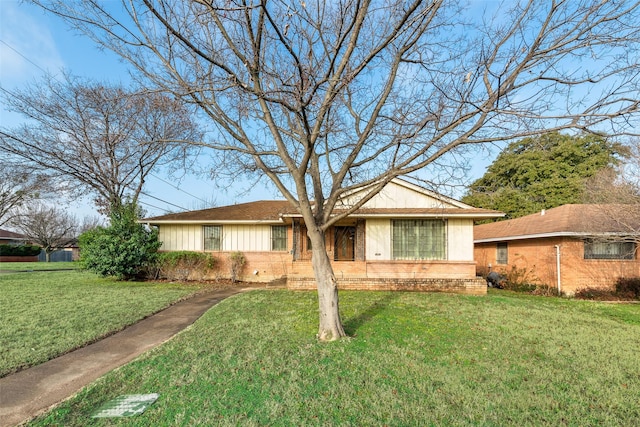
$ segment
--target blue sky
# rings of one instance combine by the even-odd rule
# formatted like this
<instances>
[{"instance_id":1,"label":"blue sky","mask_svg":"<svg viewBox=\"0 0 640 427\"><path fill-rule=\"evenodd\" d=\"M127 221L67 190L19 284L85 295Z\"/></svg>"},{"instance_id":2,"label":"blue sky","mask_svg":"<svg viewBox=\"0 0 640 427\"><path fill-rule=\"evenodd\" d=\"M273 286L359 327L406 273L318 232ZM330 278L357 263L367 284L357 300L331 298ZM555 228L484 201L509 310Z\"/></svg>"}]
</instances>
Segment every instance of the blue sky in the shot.
<instances>
[{"instance_id":1,"label":"blue sky","mask_svg":"<svg viewBox=\"0 0 640 427\"><path fill-rule=\"evenodd\" d=\"M91 40L70 30L60 19L44 13L40 8L13 0L0 0L0 84L7 90L19 88L25 84L39 79L46 72L58 74L64 69L75 75L113 82L128 82L127 67L111 52L99 50ZM247 184L232 190L222 191L205 178L187 177L180 182L160 172L148 180L145 191L149 196L142 196L141 201L149 216L162 214L168 211L179 211L178 206L190 210L203 208L203 200L213 202L218 206L254 200L280 198L270 190L258 186L246 191ZM70 202L68 209L79 218L96 214L90 199ZM481 176L497 150L493 149L481 162L475 161L476 165L469 180ZM20 122L21 118L0 108L0 126L11 126ZM448 195L460 197L461 193Z\"/></svg>"},{"instance_id":2,"label":"blue sky","mask_svg":"<svg viewBox=\"0 0 640 427\"><path fill-rule=\"evenodd\" d=\"M12 0L0 0L0 84L7 90L17 89L30 82L38 80L46 71L55 75L64 69L75 75L94 78L102 81L119 82L127 82L129 77L126 66L111 52L99 50L91 40L68 29L62 21L33 6ZM190 210L203 208L203 201L214 202L217 206L253 200L277 198L272 192L262 188L255 188L244 195L246 189L240 187L236 190L222 191L205 178L185 177L181 182L160 172L149 179L145 192L150 196L141 196L141 202L150 216L164 214L167 210L174 211L180 210L177 206ZM68 206L70 212L81 218L87 215L97 215L90 199L71 201ZM20 116L6 111L0 108L0 126L13 126L21 121Z\"/></svg>"}]
</instances>

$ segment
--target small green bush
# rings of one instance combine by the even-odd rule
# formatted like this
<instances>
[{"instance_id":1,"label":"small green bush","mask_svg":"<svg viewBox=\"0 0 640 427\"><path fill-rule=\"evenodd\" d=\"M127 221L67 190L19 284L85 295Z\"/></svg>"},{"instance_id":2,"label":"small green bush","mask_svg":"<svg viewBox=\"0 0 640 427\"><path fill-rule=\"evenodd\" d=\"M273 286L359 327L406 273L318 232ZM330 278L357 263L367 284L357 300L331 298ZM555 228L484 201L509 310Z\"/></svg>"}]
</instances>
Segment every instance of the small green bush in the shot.
<instances>
[{"instance_id":1,"label":"small green bush","mask_svg":"<svg viewBox=\"0 0 640 427\"><path fill-rule=\"evenodd\" d=\"M2 244L0 247L0 256L19 256L30 257L39 255L41 251L41 247L37 245L14 245Z\"/></svg>"},{"instance_id":2,"label":"small green bush","mask_svg":"<svg viewBox=\"0 0 640 427\"><path fill-rule=\"evenodd\" d=\"M216 264L216 259L208 253L185 251L174 251L159 253L157 268L160 277L172 280L202 280L207 276L208 272L214 269Z\"/></svg>"}]
</instances>

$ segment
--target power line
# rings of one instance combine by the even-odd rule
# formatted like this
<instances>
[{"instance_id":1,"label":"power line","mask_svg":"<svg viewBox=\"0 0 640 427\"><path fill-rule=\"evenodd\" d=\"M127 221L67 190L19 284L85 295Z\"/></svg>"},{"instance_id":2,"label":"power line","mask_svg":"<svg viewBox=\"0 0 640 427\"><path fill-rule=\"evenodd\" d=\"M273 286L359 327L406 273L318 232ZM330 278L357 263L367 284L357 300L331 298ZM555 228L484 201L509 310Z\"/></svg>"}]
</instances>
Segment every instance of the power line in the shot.
<instances>
[{"instance_id":1,"label":"power line","mask_svg":"<svg viewBox=\"0 0 640 427\"><path fill-rule=\"evenodd\" d=\"M149 194L145 192L141 191L140 193L146 196L162 202L167 204L178 208L184 211L187 211L187 209L175 204L156 197Z\"/></svg>"},{"instance_id":2,"label":"power line","mask_svg":"<svg viewBox=\"0 0 640 427\"><path fill-rule=\"evenodd\" d=\"M209 202L205 200L186 191L181 189L180 187L176 186L169 182L153 174L149 175L169 185L177 190L182 192L204 203L208 203Z\"/></svg>"},{"instance_id":3,"label":"power line","mask_svg":"<svg viewBox=\"0 0 640 427\"><path fill-rule=\"evenodd\" d=\"M18 50L0 38L0 43L4 44L10 49L34 66L42 71L46 74L48 74L48 72L40 66ZM194 195L183 190L169 182L155 175L149 174L159 180L188 195L192 197L205 203L208 202ZM175 204L151 195L147 193L141 191L141 194L151 198L175 207L185 212L188 209ZM154 208L162 210L167 213L170 212L169 210L155 206L145 202L140 202L146 205ZM0 84L0 90L14 97L16 96L10 91L4 88Z\"/></svg>"},{"instance_id":4,"label":"power line","mask_svg":"<svg viewBox=\"0 0 640 427\"><path fill-rule=\"evenodd\" d=\"M5 45L16 53L24 59L42 71L46 74L50 73L49 72L41 67L30 59L15 48L6 42L4 40L0 39L0 43L4 44Z\"/></svg>"},{"instance_id":5,"label":"power line","mask_svg":"<svg viewBox=\"0 0 640 427\"><path fill-rule=\"evenodd\" d=\"M164 212L165 213L171 213L171 211L164 208L159 207L151 204L147 202L145 202L138 200L138 203L154 208Z\"/></svg>"}]
</instances>

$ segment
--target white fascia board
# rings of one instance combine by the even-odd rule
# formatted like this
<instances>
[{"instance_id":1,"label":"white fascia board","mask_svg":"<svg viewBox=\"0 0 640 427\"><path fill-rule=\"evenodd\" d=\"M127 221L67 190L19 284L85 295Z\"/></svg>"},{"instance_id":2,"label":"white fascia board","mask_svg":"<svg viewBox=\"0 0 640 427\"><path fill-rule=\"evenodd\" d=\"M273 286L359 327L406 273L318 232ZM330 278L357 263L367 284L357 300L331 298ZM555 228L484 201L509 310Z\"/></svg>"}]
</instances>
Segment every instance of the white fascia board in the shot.
<instances>
[{"instance_id":1,"label":"white fascia board","mask_svg":"<svg viewBox=\"0 0 640 427\"><path fill-rule=\"evenodd\" d=\"M442 219L451 218L474 219L481 219L498 218L504 216L501 214L471 214L465 213L445 214L447 215L439 214L431 214L417 213L415 214L405 214L401 215L395 214L357 214L351 215L351 217L358 218L393 218L397 219L410 218L437 218L435 219L444 218Z\"/></svg>"},{"instance_id":2,"label":"white fascia board","mask_svg":"<svg viewBox=\"0 0 640 427\"><path fill-rule=\"evenodd\" d=\"M407 214L403 214L401 215L392 213L386 214L364 214L356 213L348 215L347 218L394 218L398 219L407 218L452 218L475 219L480 219L499 218L505 215L501 213L473 214L464 212L459 213L450 213L445 215L437 213L427 214L423 213ZM282 216L285 218L302 218L302 216L298 214L287 214Z\"/></svg>"},{"instance_id":3,"label":"white fascia board","mask_svg":"<svg viewBox=\"0 0 640 427\"><path fill-rule=\"evenodd\" d=\"M589 238L596 237L606 237L629 236L629 233L597 233L575 232L555 232L553 233L545 233L525 235L511 236L480 239L474 240L474 243L484 243L499 242L532 239L542 238L565 237Z\"/></svg>"},{"instance_id":4,"label":"white fascia board","mask_svg":"<svg viewBox=\"0 0 640 427\"><path fill-rule=\"evenodd\" d=\"M139 223L154 225L166 225L170 224L177 225L206 225L210 224L213 225L236 224L241 225L268 224L279 225L285 222L281 219L279 220L166 220L152 221L138 220Z\"/></svg>"}]
</instances>

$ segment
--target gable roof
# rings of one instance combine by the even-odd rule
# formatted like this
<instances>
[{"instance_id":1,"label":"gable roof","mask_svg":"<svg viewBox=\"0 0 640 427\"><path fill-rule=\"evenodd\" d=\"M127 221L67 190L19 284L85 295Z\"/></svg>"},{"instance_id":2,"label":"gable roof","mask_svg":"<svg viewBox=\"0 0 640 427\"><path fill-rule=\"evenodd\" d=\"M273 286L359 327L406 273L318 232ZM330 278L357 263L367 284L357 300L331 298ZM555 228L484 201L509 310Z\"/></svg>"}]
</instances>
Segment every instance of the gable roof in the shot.
<instances>
[{"instance_id":1,"label":"gable roof","mask_svg":"<svg viewBox=\"0 0 640 427\"><path fill-rule=\"evenodd\" d=\"M622 235L637 235L640 230L640 216L636 209L629 205L611 204L568 204L515 219L474 226L474 243L480 243L546 237L573 236Z\"/></svg>"},{"instance_id":2,"label":"gable roof","mask_svg":"<svg viewBox=\"0 0 640 427\"><path fill-rule=\"evenodd\" d=\"M353 218L457 218L482 219L493 218L504 216L502 212L492 210L476 208L402 180L395 179L378 194L349 216ZM170 214L143 219L139 222L151 224L192 224L196 223L205 224L229 223L240 224L274 224L283 223L288 219L301 217L300 213L286 200L264 200L206 209ZM345 204L341 204L333 210L337 214L346 210Z\"/></svg>"}]
</instances>

